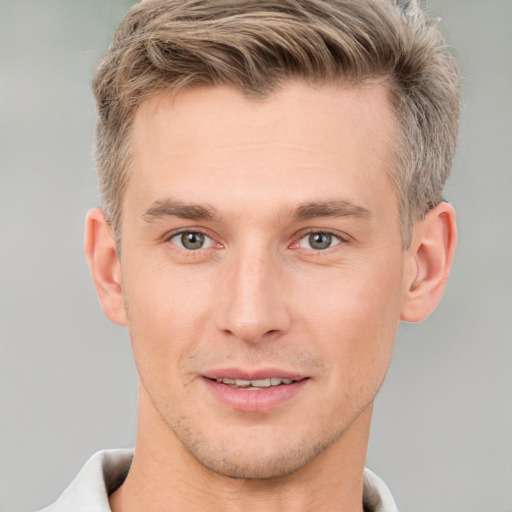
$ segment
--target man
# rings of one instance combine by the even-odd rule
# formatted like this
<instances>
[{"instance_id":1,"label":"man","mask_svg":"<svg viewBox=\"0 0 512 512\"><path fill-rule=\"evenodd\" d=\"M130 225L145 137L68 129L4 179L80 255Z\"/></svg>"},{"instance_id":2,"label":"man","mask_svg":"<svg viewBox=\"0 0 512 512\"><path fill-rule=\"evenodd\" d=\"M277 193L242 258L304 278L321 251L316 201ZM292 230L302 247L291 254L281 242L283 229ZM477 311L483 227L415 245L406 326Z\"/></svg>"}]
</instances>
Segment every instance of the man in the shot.
<instances>
[{"instance_id":1,"label":"man","mask_svg":"<svg viewBox=\"0 0 512 512\"><path fill-rule=\"evenodd\" d=\"M103 208L89 211L86 226L86 253L103 311L112 322L129 327L140 383L136 450L97 453L56 503L44 511L303 511L393 511L397 507L383 481L364 468L373 402L386 373L399 320L414 322L427 317L441 298L453 259L456 237L454 210L441 197L454 154L459 106L457 69L439 33L412 1L400 7L390 0L256 0L226 1L146 0L129 11L96 73L94 87L99 111L96 156Z\"/></svg>"}]
</instances>

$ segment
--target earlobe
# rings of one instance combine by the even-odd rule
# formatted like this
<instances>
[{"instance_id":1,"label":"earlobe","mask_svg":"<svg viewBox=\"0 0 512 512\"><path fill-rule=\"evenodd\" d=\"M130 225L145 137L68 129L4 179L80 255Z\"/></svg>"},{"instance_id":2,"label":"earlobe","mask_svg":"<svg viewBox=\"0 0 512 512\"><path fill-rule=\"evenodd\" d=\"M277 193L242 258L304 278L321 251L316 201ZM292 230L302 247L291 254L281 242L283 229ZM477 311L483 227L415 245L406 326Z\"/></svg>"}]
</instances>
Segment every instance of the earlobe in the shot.
<instances>
[{"instance_id":1,"label":"earlobe","mask_svg":"<svg viewBox=\"0 0 512 512\"><path fill-rule=\"evenodd\" d=\"M407 253L409 260L409 266L406 273L405 292L401 310L401 319L408 322L416 322L424 319L434 310L442 297L451 267L455 250L457 235L454 209L450 204L442 202L428 212L424 220L417 223L414 230L412 243Z\"/></svg>"},{"instance_id":2,"label":"earlobe","mask_svg":"<svg viewBox=\"0 0 512 512\"><path fill-rule=\"evenodd\" d=\"M105 218L103 211L98 207L87 212L85 231L85 253L99 300L105 316L111 321L119 325L126 325L126 314L124 303L120 262L118 257L116 245L112 230Z\"/></svg>"}]
</instances>

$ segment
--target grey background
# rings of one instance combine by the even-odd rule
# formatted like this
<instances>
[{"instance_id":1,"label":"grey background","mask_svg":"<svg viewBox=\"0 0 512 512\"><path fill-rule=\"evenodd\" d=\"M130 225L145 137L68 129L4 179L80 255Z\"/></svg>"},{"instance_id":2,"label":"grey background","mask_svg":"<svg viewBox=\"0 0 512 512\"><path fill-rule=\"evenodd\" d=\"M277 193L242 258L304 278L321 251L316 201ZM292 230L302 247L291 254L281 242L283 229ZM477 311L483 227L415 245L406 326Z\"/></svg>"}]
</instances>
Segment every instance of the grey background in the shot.
<instances>
[{"instance_id":1,"label":"grey background","mask_svg":"<svg viewBox=\"0 0 512 512\"><path fill-rule=\"evenodd\" d=\"M136 378L126 331L105 321L98 305L82 252L83 217L87 209L98 204L90 148L95 114L89 85L92 72L129 2L125 0L0 0L0 512L29 512L54 500L93 452L102 448L132 446L135 435L136 405ZM447 195L458 211L460 238L454 270L441 306L425 323L401 326L389 375L377 401L367 464L388 482L402 511L429 512L512 512L512 168L512 0L430 0L431 12L442 17L441 25L463 67L465 103L458 156Z\"/></svg>"}]
</instances>

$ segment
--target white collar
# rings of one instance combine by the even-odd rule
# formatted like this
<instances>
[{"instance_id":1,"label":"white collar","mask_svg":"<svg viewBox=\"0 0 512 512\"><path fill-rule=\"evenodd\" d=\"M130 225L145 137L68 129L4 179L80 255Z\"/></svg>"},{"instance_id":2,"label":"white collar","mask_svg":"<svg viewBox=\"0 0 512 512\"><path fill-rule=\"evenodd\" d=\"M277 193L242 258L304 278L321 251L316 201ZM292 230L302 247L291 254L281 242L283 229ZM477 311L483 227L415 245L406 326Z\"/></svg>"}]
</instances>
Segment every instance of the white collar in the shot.
<instances>
[{"instance_id":1,"label":"white collar","mask_svg":"<svg viewBox=\"0 0 512 512\"><path fill-rule=\"evenodd\" d=\"M116 449L100 451L94 454L86 463L80 472L55 503L38 512L98 512L111 512L109 505L108 497L124 480L131 464L133 453L133 449ZM369 470L365 468L363 486L363 500L366 507L373 512L398 512L395 502L387 486L379 477Z\"/></svg>"}]
</instances>

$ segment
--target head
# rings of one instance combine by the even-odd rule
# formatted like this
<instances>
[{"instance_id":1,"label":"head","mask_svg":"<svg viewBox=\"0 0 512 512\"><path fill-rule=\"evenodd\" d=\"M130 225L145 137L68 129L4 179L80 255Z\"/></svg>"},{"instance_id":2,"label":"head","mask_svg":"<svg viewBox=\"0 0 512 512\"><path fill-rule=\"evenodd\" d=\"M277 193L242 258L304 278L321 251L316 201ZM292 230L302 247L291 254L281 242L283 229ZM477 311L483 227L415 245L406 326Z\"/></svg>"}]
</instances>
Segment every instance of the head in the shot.
<instances>
[{"instance_id":1,"label":"head","mask_svg":"<svg viewBox=\"0 0 512 512\"><path fill-rule=\"evenodd\" d=\"M200 86L230 85L249 98L266 98L288 80L300 80L312 85L357 85L369 80L378 80L386 87L398 127L392 141L393 157L388 170L398 201L404 249L410 244L412 225L442 200L442 191L451 169L456 143L459 108L458 74L456 65L439 31L418 7L416 1L368 0L353 2L346 0L244 0L237 2L225 1L145 0L131 9L115 35L112 44L98 67L93 84L99 113L95 150L100 189L104 211L119 244L121 237L122 202L130 174L131 152L131 129L138 106L160 93Z\"/></svg>"},{"instance_id":2,"label":"head","mask_svg":"<svg viewBox=\"0 0 512 512\"><path fill-rule=\"evenodd\" d=\"M441 200L442 187L451 163L457 122L456 72L437 32L412 5L403 9L385 1L176 1L146 0L129 12L98 70L94 83L100 112L96 148L105 215L93 210L87 221L86 250L100 300L109 320L129 327L141 384L138 446L152 446L156 453L188 453L203 466L230 477L267 478L290 474L331 453L336 445L349 460L357 458L350 450L365 445L373 401L386 373L399 320L419 321L429 314L440 299L453 256L455 233L453 210Z\"/></svg>"}]
</instances>

